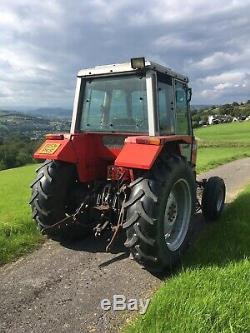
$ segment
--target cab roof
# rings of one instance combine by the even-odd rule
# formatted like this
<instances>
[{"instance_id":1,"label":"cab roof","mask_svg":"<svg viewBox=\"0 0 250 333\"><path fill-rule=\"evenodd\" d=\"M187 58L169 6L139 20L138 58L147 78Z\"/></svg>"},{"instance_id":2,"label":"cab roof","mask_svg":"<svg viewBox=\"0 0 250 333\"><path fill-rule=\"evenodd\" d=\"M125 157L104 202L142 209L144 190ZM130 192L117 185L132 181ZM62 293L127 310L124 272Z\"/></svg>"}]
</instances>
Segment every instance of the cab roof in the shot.
<instances>
[{"instance_id":1,"label":"cab roof","mask_svg":"<svg viewBox=\"0 0 250 333\"><path fill-rule=\"evenodd\" d=\"M120 73L129 72L133 73L138 71L138 69L133 69L130 62L126 62L128 63L115 64L96 66L92 68L84 69L80 70L78 73L78 77L87 77L104 75L111 74L116 74ZM158 64L151 61L146 60L145 62L145 66L146 70L150 69L158 72L163 74L170 75L170 76L178 79L187 83L189 81L188 77L173 71L169 68Z\"/></svg>"}]
</instances>

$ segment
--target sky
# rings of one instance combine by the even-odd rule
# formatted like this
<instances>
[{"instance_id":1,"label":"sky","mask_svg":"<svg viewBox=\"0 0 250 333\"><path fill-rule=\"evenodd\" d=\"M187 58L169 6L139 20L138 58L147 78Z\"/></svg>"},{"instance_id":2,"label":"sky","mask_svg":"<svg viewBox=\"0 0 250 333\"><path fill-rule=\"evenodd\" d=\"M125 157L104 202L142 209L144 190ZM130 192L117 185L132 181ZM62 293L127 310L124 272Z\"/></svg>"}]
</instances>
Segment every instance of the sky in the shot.
<instances>
[{"instance_id":1,"label":"sky","mask_svg":"<svg viewBox=\"0 0 250 333\"><path fill-rule=\"evenodd\" d=\"M0 0L0 108L18 109L25 108L55 107L72 108L76 75L78 70L96 65L125 62L129 61L131 57L143 56L188 76L193 90L193 104L218 104L250 100L250 0L192 0L153 0L149 1L135 0L45 0L41 1L27 0Z\"/></svg>"}]
</instances>

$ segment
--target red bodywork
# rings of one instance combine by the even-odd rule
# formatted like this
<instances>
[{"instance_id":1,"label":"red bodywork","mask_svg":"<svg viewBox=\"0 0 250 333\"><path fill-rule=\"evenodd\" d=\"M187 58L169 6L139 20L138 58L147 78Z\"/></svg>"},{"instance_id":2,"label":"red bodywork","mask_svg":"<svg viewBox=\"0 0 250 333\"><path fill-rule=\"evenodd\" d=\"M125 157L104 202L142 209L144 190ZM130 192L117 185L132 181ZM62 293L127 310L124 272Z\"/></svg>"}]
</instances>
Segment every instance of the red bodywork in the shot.
<instances>
[{"instance_id":1,"label":"red bodywork","mask_svg":"<svg viewBox=\"0 0 250 333\"><path fill-rule=\"evenodd\" d=\"M46 140L40 148L34 153L34 158L41 159L58 160L76 164L80 182L89 182L98 179L106 178L107 174L107 167L110 165L132 169L142 169L149 170L152 166L163 147L167 142L188 143L192 144L192 136L168 136L160 137L136 136L126 137L125 144L121 147L108 147L104 145L102 136L105 134L83 133L78 134L52 135L48 135Z\"/></svg>"}]
</instances>

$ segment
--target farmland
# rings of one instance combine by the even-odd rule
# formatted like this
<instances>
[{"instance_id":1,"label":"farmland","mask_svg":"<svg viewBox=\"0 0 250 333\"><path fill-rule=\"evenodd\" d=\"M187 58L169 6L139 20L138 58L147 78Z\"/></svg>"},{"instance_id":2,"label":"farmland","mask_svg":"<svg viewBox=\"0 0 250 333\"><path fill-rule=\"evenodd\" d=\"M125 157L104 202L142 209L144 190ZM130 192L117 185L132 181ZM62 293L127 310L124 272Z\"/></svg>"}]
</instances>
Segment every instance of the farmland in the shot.
<instances>
[{"instance_id":1,"label":"farmland","mask_svg":"<svg viewBox=\"0 0 250 333\"><path fill-rule=\"evenodd\" d=\"M198 143L198 159L197 168L198 172L206 171L219 165L229 162L233 160L242 158L250 156L250 122L243 122L239 123L232 123L228 124L216 125L211 126L197 129L195 133Z\"/></svg>"},{"instance_id":2,"label":"farmland","mask_svg":"<svg viewBox=\"0 0 250 333\"><path fill-rule=\"evenodd\" d=\"M244 122L239 122L227 124L216 125L200 128L195 131L195 134L201 147L229 147L250 146L250 121L246 121Z\"/></svg>"}]
</instances>

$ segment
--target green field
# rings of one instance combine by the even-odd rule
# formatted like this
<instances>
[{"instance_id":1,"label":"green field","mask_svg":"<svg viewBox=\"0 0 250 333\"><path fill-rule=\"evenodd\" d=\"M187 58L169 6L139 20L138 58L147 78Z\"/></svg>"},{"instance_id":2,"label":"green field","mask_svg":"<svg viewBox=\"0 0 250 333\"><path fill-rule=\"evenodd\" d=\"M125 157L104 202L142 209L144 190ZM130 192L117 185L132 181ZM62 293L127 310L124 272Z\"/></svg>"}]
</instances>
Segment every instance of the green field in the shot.
<instances>
[{"instance_id":1,"label":"green field","mask_svg":"<svg viewBox=\"0 0 250 333\"><path fill-rule=\"evenodd\" d=\"M237 122L233 123L216 125L200 128L195 130L195 134L198 140L200 146L221 147L221 146L225 147L229 147L236 146L234 147L245 146L250 146L250 121L245 122Z\"/></svg>"},{"instance_id":2,"label":"green field","mask_svg":"<svg viewBox=\"0 0 250 333\"><path fill-rule=\"evenodd\" d=\"M216 125L197 129L195 133L198 143L197 172L202 172L210 169L222 164L238 159L250 156L250 120L249 122L235 123Z\"/></svg>"},{"instance_id":3,"label":"green field","mask_svg":"<svg viewBox=\"0 0 250 333\"><path fill-rule=\"evenodd\" d=\"M139 316L123 331L127 333L180 333L184 332L217 333L235 333L250 332L250 300L249 296L250 290L250 244L249 240L250 230L249 218L250 214L250 185L235 201L227 210L218 224L210 225L184 258L182 268L163 283L152 299L148 311L144 316Z\"/></svg>"},{"instance_id":4,"label":"green field","mask_svg":"<svg viewBox=\"0 0 250 333\"><path fill-rule=\"evenodd\" d=\"M29 185L32 181L35 175L35 170L38 166L32 165L13 169L6 170L0 172L0 233L0 264L5 263L35 248L43 241L43 237L38 232L34 223L31 219L30 207L29 207L28 202L30 195L30 189Z\"/></svg>"}]
</instances>

